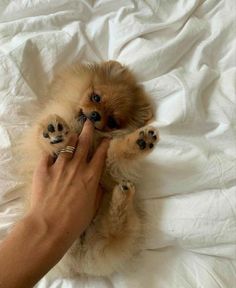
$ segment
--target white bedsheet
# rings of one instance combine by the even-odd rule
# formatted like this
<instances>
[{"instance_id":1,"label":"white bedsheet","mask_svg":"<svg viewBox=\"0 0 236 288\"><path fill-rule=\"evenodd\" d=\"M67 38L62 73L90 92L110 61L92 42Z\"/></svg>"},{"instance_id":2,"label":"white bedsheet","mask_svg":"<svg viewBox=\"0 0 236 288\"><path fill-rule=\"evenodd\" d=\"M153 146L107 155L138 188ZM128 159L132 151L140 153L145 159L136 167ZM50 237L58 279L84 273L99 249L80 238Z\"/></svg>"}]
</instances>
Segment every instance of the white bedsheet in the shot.
<instances>
[{"instance_id":1,"label":"white bedsheet","mask_svg":"<svg viewBox=\"0 0 236 288\"><path fill-rule=\"evenodd\" d=\"M235 90L236 78L235 23L236 5L235 0L150 0L146 1L130 0L77 1L73 0L5 0L0 2L0 236L2 240L10 225L21 215L20 182L14 171L13 149L17 139L34 118L34 108L40 98L45 97L48 83L56 69L77 59L84 61L98 61L115 59L131 67L154 101L156 108L156 124L160 129L161 141L155 150L145 161L143 167L143 179L139 186L139 191L148 212L151 226L150 233L140 262L134 270L126 275L116 275L107 279L64 279L50 280L47 275L36 287L41 288L69 287L170 288L236 288L236 96Z\"/></svg>"}]
</instances>

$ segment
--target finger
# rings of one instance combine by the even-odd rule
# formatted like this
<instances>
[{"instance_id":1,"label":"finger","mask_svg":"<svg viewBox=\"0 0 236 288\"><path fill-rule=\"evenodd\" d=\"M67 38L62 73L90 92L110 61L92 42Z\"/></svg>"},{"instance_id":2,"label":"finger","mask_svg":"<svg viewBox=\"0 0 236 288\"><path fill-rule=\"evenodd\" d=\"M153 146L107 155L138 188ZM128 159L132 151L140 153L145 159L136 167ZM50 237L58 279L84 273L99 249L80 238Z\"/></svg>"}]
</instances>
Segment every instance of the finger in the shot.
<instances>
[{"instance_id":1,"label":"finger","mask_svg":"<svg viewBox=\"0 0 236 288\"><path fill-rule=\"evenodd\" d=\"M110 142L110 139L104 139L97 149L92 159L89 164L89 170L90 168L93 172L93 176L99 181L100 178L104 168L105 164L106 157Z\"/></svg>"},{"instance_id":2,"label":"finger","mask_svg":"<svg viewBox=\"0 0 236 288\"><path fill-rule=\"evenodd\" d=\"M64 152L60 152L56 161L55 160L55 165L58 165L66 163L73 158L74 152L66 152L62 151ZM77 145L78 139L78 138L77 134L73 133L70 138L65 148L65 150L67 146L75 147L75 150Z\"/></svg>"},{"instance_id":3,"label":"finger","mask_svg":"<svg viewBox=\"0 0 236 288\"><path fill-rule=\"evenodd\" d=\"M46 174L48 170L48 168L52 165L54 161L53 157L49 154L45 153L43 153L36 168L34 172L34 175L38 175L38 173L42 174Z\"/></svg>"},{"instance_id":4,"label":"finger","mask_svg":"<svg viewBox=\"0 0 236 288\"><path fill-rule=\"evenodd\" d=\"M79 137L79 144L76 149L74 156L74 161L78 161L78 159L87 159L89 149L91 146L93 138L94 127L92 123L92 122L87 119L84 124L82 131Z\"/></svg>"}]
</instances>

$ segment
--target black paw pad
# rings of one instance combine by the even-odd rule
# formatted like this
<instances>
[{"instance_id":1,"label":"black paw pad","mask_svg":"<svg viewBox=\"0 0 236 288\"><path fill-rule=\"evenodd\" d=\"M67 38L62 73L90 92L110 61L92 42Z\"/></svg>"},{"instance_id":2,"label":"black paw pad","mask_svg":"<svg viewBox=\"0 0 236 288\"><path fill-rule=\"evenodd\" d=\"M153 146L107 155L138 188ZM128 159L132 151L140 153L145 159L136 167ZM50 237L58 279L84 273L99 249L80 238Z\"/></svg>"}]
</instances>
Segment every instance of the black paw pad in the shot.
<instances>
[{"instance_id":1,"label":"black paw pad","mask_svg":"<svg viewBox=\"0 0 236 288\"><path fill-rule=\"evenodd\" d=\"M51 124L49 124L47 128L49 132L53 133L54 131L55 133L55 129L53 125Z\"/></svg>"},{"instance_id":2,"label":"black paw pad","mask_svg":"<svg viewBox=\"0 0 236 288\"><path fill-rule=\"evenodd\" d=\"M156 136L154 131L153 130L149 130L148 132L148 136L154 140L157 140L157 136ZM152 148L151 146L150 148Z\"/></svg>"},{"instance_id":3,"label":"black paw pad","mask_svg":"<svg viewBox=\"0 0 236 288\"><path fill-rule=\"evenodd\" d=\"M49 138L49 134L45 132L43 132L43 137L45 138Z\"/></svg>"},{"instance_id":4,"label":"black paw pad","mask_svg":"<svg viewBox=\"0 0 236 288\"><path fill-rule=\"evenodd\" d=\"M124 190L128 190L129 189L127 185L122 185L122 189Z\"/></svg>"},{"instance_id":5,"label":"black paw pad","mask_svg":"<svg viewBox=\"0 0 236 288\"><path fill-rule=\"evenodd\" d=\"M149 130L148 132L149 136L153 136L155 132L153 130Z\"/></svg>"},{"instance_id":6,"label":"black paw pad","mask_svg":"<svg viewBox=\"0 0 236 288\"><path fill-rule=\"evenodd\" d=\"M60 123L58 123L58 131L63 131L63 125Z\"/></svg>"},{"instance_id":7,"label":"black paw pad","mask_svg":"<svg viewBox=\"0 0 236 288\"><path fill-rule=\"evenodd\" d=\"M138 139L136 142L141 150L144 150L146 147L146 142L142 139Z\"/></svg>"}]
</instances>

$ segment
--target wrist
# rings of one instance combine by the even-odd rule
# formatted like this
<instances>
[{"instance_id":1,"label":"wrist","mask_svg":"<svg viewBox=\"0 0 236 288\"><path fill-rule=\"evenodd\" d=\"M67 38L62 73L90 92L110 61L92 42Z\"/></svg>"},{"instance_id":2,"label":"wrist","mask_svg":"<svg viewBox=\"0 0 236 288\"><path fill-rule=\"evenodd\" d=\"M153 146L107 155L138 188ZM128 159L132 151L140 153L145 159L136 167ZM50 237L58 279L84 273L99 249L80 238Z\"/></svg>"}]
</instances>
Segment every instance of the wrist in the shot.
<instances>
[{"instance_id":1,"label":"wrist","mask_svg":"<svg viewBox=\"0 0 236 288\"><path fill-rule=\"evenodd\" d=\"M42 214L35 211L32 211L27 214L23 220L25 226L28 230L30 234L34 235L35 240L39 242L40 246L41 244L45 250L49 250L51 254L55 254L56 258L61 258L71 246L73 242L71 239L72 238L69 232L65 228L62 221L60 226L58 225L54 225L54 223L50 223Z\"/></svg>"},{"instance_id":2,"label":"wrist","mask_svg":"<svg viewBox=\"0 0 236 288\"><path fill-rule=\"evenodd\" d=\"M54 240L53 235L53 234L50 228L44 220L39 214L33 212L29 212L22 220L20 224L26 233L30 235L33 239L34 242L38 244L41 242L48 245L53 245Z\"/></svg>"},{"instance_id":3,"label":"wrist","mask_svg":"<svg viewBox=\"0 0 236 288\"><path fill-rule=\"evenodd\" d=\"M26 236L27 234L29 239L30 237L30 241L29 245L32 247L29 247L30 250L37 249L39 254L34 256L41 258L42 256L42 259L49 258L53 260L54 256L52 259L52 253L56 255L57 255L57 251L58 247L56 244L56 238L50 228L45 221L42 220L44 219L35 213L29 213L22 219L21 226L23 231ZM57 259L54 260L57 261Z\"/></svg>"}]
</instances>

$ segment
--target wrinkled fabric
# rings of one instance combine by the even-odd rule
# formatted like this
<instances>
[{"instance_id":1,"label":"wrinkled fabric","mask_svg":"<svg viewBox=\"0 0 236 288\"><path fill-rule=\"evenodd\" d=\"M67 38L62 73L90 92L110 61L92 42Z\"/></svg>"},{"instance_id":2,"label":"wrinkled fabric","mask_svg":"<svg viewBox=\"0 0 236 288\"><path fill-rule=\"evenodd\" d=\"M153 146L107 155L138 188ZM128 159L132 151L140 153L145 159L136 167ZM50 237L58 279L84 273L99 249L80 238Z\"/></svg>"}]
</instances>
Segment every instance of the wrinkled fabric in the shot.
<instances>
[{"instance_id":1,"label":"wrinkled fabric","mask_svg":"<svg viewBox=\"0 0 236 288\"><path fill-rule=\"evenodd\" d=\"M14 150L17 140L34 119L34 112L40 100L47 100L47 88L54 72L77 59L83 62L117 60L131 68L152 99L156 114L154 123L160 130L161 141L152 153L143 161L141 182L137 185L137 192L141 198L148 215L149 231L143 252L134 268L126 274L120 273L107 278L71 279L59 278L52 280L48 274L35 286L39 288L73 287L120 288L144 287L155 288L188 288L192 287L217 288L235 288L236 278L236 96L235 90L236 78L236 43L235 39L236 23L236 2L232 0L191 0L141 1L129 0L113 1L17 0L13 1L8 0L0 2L0 239L3 239L10 227L22 213L21 180L15 171Z\"/></svg>"}]
</instances>

